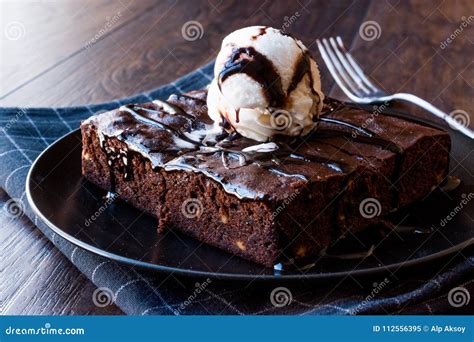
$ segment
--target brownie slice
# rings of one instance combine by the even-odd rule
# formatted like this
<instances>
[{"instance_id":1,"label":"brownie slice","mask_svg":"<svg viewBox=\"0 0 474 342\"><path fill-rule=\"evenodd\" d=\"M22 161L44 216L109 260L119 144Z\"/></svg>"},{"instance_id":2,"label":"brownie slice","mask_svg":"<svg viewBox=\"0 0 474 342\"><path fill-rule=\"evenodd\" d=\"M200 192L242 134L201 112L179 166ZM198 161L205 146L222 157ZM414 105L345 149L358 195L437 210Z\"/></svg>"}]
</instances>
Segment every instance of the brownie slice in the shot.
<instances>
[{"instance_id":1,"label":"brownie slice","mask_svg":"<svg viewBox=\"0 0 474 342\"><path fill-rule=\"evenodd\" d=\"M450 139L446 132L426 125L387 115L374 115L361 109L328 103L318 129L305 137L294 139L282 138L273 144L263 145L235 134L228 134L222 131L209 135L212 125L206 111L206 91L197 91L173 96L166 101L124 106L116 110L94 116L81 124L83 142L82 171L85 177L105 190L116 192L124 201L158 218L159 231L176 229L203 242L264 265L271 266L285 258L306 256L317 253L344 234L360 231L374 224L387 213L424 196L446 176L448 170ZM361 215L360 205L367 198L375 199L381 204L376 216Z\"/></svg>"}]
</instances>

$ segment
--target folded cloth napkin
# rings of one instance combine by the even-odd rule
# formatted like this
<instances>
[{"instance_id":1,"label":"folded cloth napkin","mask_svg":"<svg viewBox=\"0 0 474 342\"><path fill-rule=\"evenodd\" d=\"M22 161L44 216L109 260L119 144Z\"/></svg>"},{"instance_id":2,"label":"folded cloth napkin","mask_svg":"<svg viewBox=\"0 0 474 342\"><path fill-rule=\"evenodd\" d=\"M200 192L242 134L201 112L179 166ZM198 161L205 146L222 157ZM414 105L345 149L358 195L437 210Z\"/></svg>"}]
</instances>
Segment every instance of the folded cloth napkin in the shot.
<instances>
[{"instance_id":1,"label":"folded cloth napkin","mask_svg":"<svg viewBox=\"0 0 474 342\"><path fill-rule=\"evenodd\" d=\"M268 284L233 282L208 279L186 279L167 274L151 273L120 264L78 248L51 231L46 225L42 223L27 204L25 192L25 180L32 162L50 144L63 135L79 127L80 121L98 112L113 109L123 104L145 102L155 99L165 99L171 94L201 88L208 84L212 77L213 64L211 63L172 83L149 92L123 99L95 105L64 108L0 108L0 182L2 187L34 223L101 291L96 291L97 298L91 298L91 302L103 304L114 301L126 314L134 315L225 314L245 315L250 314L338 314L343 315L362 314L409 313L417 314L430 313L464 313L472 310L472 301L466 305L466 300L474 291L474 257L466 251L461 258L441 271L435 267L420 274L390 275L372 279L349 279L323 284L308 283ZM459 295L463 301L459 307Z\"/></svg>"}]
</instances>

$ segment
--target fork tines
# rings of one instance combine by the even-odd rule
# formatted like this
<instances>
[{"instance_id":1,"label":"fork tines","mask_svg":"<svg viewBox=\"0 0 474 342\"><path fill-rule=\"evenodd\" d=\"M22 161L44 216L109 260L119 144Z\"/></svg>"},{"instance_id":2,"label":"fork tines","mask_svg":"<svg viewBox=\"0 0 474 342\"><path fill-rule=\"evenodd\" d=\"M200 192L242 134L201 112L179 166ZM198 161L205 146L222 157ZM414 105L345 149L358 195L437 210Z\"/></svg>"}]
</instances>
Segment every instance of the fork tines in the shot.
<instances>
[{"instance_id":1,"label":"fork tines","mask_svg":"<svg viewBox=\"0 0 474 342\"><path fill-rule=\"evenodd\" d=\"M339 86L350 99L356 102L360 102L364 97L373 96L383 96L384 92L373 84L365 75L361 68L344 46L341 37L334 38L332 37L328 39L323 38L321 42L318 38L317 41L318 47L322 57L326 64L330 72Z\"/></svg>"}]
</instances>

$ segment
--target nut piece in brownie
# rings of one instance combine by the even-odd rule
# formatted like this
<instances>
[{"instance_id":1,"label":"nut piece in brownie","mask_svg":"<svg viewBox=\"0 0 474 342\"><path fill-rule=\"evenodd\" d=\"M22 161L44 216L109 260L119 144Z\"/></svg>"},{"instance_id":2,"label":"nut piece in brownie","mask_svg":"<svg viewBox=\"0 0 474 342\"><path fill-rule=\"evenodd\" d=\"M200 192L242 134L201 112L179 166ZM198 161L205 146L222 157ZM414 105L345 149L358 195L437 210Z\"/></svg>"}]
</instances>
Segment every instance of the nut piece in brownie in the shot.
<instances>
[{"instance_id":1,"label":"nut piece in brownie","mask_svg":"<svg viewBox=\"0 0 474 342\"><path fill-rule=\"evenodd\" d=\"M283 137L264 144L248 139L239 134L216 129L207 113L206 91L195 91L186 94L170 96L168 100L127 106L89 118L81 124L83 144L82 171L87 179L108 191L116 192L120 198L158 218L159 230L174 229L231 253L267 266L272 266L283 258L308 256L317 253L343 234L360 231L374 224L387 213L424 196L446 176L448 170L450 139L446 132L426 125L383 114L379 115L328 101L315 128L305 136ZM374 198L380 203L379 216L361 215L360 204L366 198Z\"/></svg>"}]
</instances>

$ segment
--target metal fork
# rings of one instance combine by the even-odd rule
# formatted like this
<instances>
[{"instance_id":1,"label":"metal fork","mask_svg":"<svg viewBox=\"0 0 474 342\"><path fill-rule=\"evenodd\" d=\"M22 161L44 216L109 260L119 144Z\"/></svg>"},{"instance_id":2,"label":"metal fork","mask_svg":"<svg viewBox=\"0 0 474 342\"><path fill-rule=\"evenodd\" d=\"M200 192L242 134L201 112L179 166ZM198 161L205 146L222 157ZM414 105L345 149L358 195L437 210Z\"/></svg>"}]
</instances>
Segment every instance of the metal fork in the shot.
<instances>
[{"instance_id":1,"label":"metal fork","mask_svg":"<svg viewBox=\"0 0 474 342\"><path fill-rule=\"evenodd\" d=\"M412 94L406 93L397 93L390 95L385 92L373 84L364 73L362 69L349 52L345 48L341 38L339 36L335 38L317 40L318 47L322 57L325 62L328 69L338 85L349 98L354 102L364 104L385 102L393 100L401 100L410 102L421 107L447 122L451 128L458 130L470 138L474 139L474 131L459 122L448 114L442 111L426 101Z\"/></svg>"}]
</instances>

